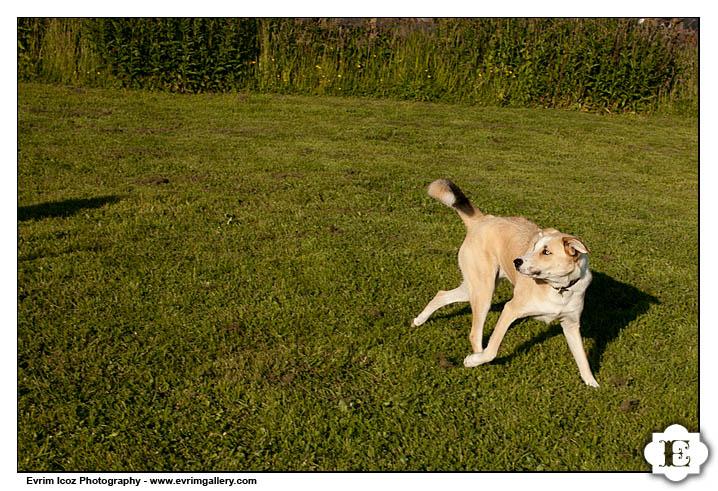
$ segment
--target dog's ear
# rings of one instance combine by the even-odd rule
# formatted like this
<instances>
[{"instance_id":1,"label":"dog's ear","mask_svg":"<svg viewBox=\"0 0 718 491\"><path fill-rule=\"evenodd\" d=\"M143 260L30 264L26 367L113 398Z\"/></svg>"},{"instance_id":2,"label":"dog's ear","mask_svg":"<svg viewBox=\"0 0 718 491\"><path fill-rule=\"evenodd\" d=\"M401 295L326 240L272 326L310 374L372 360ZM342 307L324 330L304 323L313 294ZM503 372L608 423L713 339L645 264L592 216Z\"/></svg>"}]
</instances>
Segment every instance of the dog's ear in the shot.
<instances>
[{"instance_id":1,"label":"dog's ear","mask_svg":"<svg viewBox=\"0 0 718 491\"><path fill-rule=\"evenodd\" d=\"M589 249L577 237L569 236L563 238L563 241L566 254L573 256L577 255L577 253L589 253Z\"/></svg>"}]
</instances>

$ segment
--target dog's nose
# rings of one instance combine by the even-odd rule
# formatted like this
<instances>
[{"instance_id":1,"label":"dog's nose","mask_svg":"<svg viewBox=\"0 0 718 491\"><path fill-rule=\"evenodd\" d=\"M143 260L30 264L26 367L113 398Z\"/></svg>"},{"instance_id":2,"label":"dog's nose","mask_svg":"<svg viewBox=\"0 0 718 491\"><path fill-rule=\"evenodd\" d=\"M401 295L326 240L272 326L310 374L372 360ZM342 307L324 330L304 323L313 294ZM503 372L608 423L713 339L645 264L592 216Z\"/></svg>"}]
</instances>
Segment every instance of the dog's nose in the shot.
<instances>
[{"instance_id":1,"label":"dog's nose","mask_svg":"<svg viewBox=\"0 0 718 491\"><path fill-rule=\"evenodd\" d=\"M523 260L520 258L516 258L518 259L514 259L513 263L514 263L516 269L518 270L521 265L523 264Z\"/></svg>"}]
</instances>

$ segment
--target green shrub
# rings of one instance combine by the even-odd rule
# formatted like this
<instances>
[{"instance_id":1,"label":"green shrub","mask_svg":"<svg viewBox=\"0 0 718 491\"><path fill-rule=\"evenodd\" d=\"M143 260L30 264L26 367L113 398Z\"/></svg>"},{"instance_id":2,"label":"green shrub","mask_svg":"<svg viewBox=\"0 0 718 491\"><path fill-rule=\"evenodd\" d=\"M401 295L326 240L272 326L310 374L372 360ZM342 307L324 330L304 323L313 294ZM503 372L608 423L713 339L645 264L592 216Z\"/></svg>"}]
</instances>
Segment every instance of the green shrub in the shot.
<instances>
[{"instance_id":1,"label":"green shrub","mask_svg":"<svg viewBox=\"0 0 718 491\"><path fill-rule=\"evenodd\" d=\"M110 72L124 87L158 89L187 92L225 91L237 88L247 76L248 62L256 57L256 24L255 20L229 19L193 19L181 18L141 19L99 19L88 23L88 31L103 59L102 68Z\"/></svg>"},{"instance_id":2,"label":"green shrub","mask_svg":"<svg viewBox=\"0 0 718 491\"><path fill-rule=\"evenodd\" d=\"M683 30L661 29L650 23L639 24L635 19L403 19L171 19L18 19L18 75L21 80L36 79L185 92L249 90L281 93L347 95L488 105L566 107L615 112L651 112L663 107L690 113L697 113L697 46L686 42Z\"/></svg>"}]
</instances>

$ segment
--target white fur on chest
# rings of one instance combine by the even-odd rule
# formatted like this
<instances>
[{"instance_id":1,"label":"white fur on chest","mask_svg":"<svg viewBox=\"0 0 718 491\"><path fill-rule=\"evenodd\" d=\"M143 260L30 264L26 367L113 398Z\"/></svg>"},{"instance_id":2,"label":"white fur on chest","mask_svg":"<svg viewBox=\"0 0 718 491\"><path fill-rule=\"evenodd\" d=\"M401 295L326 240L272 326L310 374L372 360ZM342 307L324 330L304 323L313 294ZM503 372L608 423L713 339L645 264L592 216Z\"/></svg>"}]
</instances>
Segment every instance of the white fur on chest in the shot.
<instances>
[{"instance_id":1,"label":"white fur on chest","mask_svg":"<svg viewBox=\"0 0 718 491\"><path fill-rule=\"evenodd\" d=\"M561 320L567 317L579 317L583 308L585 293L591 281L591 276L590 271L586 270L582 278L570 288L566 290L558 290L554 288L547 289L547 293L541 300L531 304L526 307L525 315L546 323L552 322L556 320Z\"/></svg>"}]
</instances>

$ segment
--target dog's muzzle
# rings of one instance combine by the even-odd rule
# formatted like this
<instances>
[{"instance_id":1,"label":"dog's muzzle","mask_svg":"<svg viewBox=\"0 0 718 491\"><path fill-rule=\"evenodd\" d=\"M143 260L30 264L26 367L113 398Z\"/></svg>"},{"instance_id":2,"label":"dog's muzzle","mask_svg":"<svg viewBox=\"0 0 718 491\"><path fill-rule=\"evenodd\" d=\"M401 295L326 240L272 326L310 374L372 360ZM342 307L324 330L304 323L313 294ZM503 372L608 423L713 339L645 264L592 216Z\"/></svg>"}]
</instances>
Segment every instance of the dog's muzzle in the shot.
<instances>
[{"instance_id":1,"label":"dog's muzzle","mask_svg":"<svg viewBox=\"0 0 718 491\"><path fill-rule=\"evenodd\" d=\"M538 277L541 275L541 271L533 271L530 266L526 267L522 258L518 258L513 261L516 271L524 275L532 277ZM522 271L522 266L524 266L526 270Z\"/></svg>"}]
</instances>

